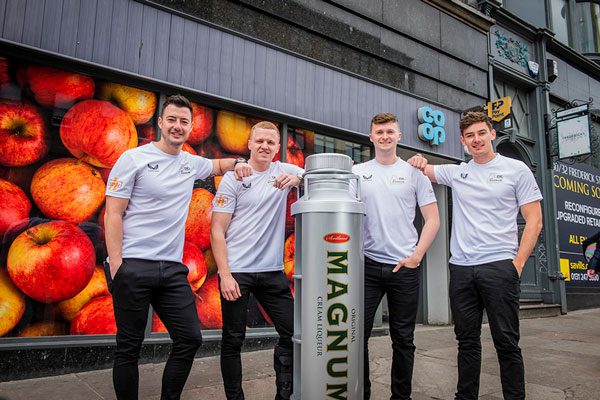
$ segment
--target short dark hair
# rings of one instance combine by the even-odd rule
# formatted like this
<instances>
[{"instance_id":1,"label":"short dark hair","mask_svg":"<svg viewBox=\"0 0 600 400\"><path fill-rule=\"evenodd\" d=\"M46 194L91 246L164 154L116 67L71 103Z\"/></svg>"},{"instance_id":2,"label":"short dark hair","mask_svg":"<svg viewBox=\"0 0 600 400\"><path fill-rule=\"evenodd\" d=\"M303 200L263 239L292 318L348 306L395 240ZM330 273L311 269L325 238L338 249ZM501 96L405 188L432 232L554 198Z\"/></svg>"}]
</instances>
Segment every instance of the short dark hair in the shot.
<instances>
[{"instance_id":1,"label":"short dark hair","mask_svg":"<svg viewBox=\"0 0 600 400\"><path fill-rule=\"evenodd\" d=\"M182 108L184 107L189 109L193 117L193 112L192 103L185 97L179 94L175 94L177 95L172 95L167 97L163 105L162 104L161 116L164 115L165 109L166 111L167 106L172 105Z\"/></svg>"},{"instance_id":2,"label":"short dark hair","mask_svg":"<svg viewBox=\"0 0 600 400\"><path fill-rule=\"evenodd\" d=\"M371 128L373 124L374 125L377 125L391 122L395 122L398 123L397 117L395 114L389 113L378 113L372 118L371 123Z\"/></svg>"},{"instance_id":3,"label":"short dark hair","mask_svg":"<svg viewBox=\"0 0 600 400\"><path fill-rule=\"evenodd\" d=\"M462 135L465 129L474 124L481 122L485 122L491 132L493 128L492 122L486 113L478 111L471 111L461 116L459 125L460 129Z\"/></svg>"}]
</instances>

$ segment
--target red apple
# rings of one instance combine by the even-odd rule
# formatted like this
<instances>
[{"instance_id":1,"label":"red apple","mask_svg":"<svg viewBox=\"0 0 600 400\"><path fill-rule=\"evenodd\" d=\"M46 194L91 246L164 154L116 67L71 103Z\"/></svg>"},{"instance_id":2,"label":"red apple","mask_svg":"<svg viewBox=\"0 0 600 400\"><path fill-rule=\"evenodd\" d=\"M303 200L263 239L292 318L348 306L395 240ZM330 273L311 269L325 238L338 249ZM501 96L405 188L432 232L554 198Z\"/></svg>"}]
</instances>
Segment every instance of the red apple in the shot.
<instances>
[{"instance_id":1,"label":"red apple","mask_svg":"<svg viewBox=\"0 0 600 400\"><path fill-rule=\"evenodd\" d=\"M206 189L199 188L193 190L189 209L189 213L186 221L185 234L185 238L199 247L203 250L210 248L210 229L212 209L212 202L214 198L214 195Z\"/></svg>"},{"instance_id":2,"label":"red apple","mask_svg":"<svg viewBox=\"0 0 600 400\"><path fill-rule=\"evenodd\" d=\"M71 335L113 334L116 334L117 330L114 314L114 309L112 296L106 295L93 298L79 311L71 322L70 331Z\"/></svg>"},{"instance_id":3,"label":"red apple","mask_svg":"<svg viewBox=\"0 0 600 400\"><path fill-rule=\"evenodd\" d=\"M53 160L43 165L35 174L32 180L31 187L32 197L39 209L49 218L65 220L78 223L88 220L104 202L106 186L97 170L82 161L71 158L62 158Z\"/></svg>"},{"instance_id":4,"label":"red apple","mask_svg":"<svg viewBox=\"0 0 600 400\"><path fill-rule=\"evenodd\" d=\"M43 119L36 107L28 103L16 102L0 102L0 164L7 166L22 166L31 164L41 159L47 154L49 147L49 136Z\"/></svg>"},{"instance_id":5,"label":"red apple","mask_svg":"<svg viewBox=\"0 0 600 400\"><path fill-rule=\"evenodd\" d=\"M202 157L214 159L223 158L223 153L221 149L217 143L211 141L204 142L197 147L197 151L198 155L202 156Z\"/></svg>"},{"instance_id":6,"label":"red apple","mask_svg":"<svg viewBox=\"0 0 600 400\"><path fill-rule=\"evenodd\" d=\"M204 256L204 257L207 269L207 274L208 276L212 275L216 273L218 269L214 255L211 248L208 249L203 252Z\"/></svg>"},{"instance_id":7,"label":"red apple","mask_svg":"<svg viewBox=\"0 0 600 400\"><path fill-rule=\"evenodd\" d=\"M4 235L9 228L19 223L26 223L31 207L31 203L21 188L20 188L15 184L0 178L0 237Z\"/></svg>"},{"instance_id":8,"label":"red apple","mask_svg":"<svg viewBox=\"0 0 600 400\"><path fill-rule=\"evenodd\" d=\"M44 322L39 322L33 323L27 326L19 332L18 337L29 337L52 336L58 336L67 335L68 331L67 327L64 323L55 321L48 321Z\"/></svg>"},{"instance_id":9,"label":"red apple","mask_svg":"<svg viewBox=\"0 0 600 400\"><path fill-rule=\"evenodd\" d=\"M304 169L304 156L303 152L298 143L292 136L288 136L287 140L286 161L288 163L296 165Z\"/></svg>"},{"instance_id":10,"label":"red apple","mask_svg":"<svg viewBox=\"0 0 600 400\"><path fill-rule=\"evenodd\" d=\"M157 135L156 129L154 125L153 124L149 124L149 125L138 126L138 137L141 138L147 139L150 141L156 141L160 139Z\"/></svg>"},{"instance_id":11,"label":"red apple","mask_svg":"<svg viewBox=\"0 0 600 400\"><path fill-rule=\"evenodd\" d=\"M107 184L112 168L102 168L98 167L95 169L99 172L102 179L105 184Z\"/></svg>"},{"instance_id":12,"label":"red apple","mask_svg":"<svg viewBox=\"0 0 600 400\"><path fill-rule=\"evenodd\" d=\"M287 136L286 163L294 164L302 168L304 167L304 155L296 140L291 136ZM275 156L273 160L275 161L279 161L281 157L280 153L281 149Z\"/></svg>"},{"instance_id":13,"label":"red apple","mask_svg":"<svg viewBox=\"0 0 600 400\"><path fill-rule=\"evenodd\" d=\"M207 275L207 269L203 253L198 246L186 240L184 245L184 249L182 263L189 269L188 278L192 291L195 292L201 287L205 280Z\"/></svg>"},{"instance_id":14,"label":"red apple","mask_svg":"<svg viewBox=\"0 0 600 400\"><path fill-rule=\"evenodd\" d=\"M245 116L228 111L220 111L217 115L216 131L218 140L222 148L227 152L239 154L249 154L248 143L251 127L251 125Z\"/></svg>"},{"instance_id":15,"label":"red apple","mask_svg":"<svg viewBox=\"0 0 600 400\"><path fill-rule=\"evenodd\" d=\"M87 100L76 104L63 117L60 128L60 136L66 148L76 157L95 166L106 168L114 165L121 154L127 150L136 147L138 142L135 126L129 115L124 111L106 101L94 100Z\"/></svg>"},{"instance_id":16,"label":"red apple","mask_svg":"<svg viewBox=\"0 0 600 400\"><path fill-rule=\"evenodd\" d=\"M295 188L288 193L286 207L286 224L285 226L286 232L291 231L293 231L295 226L295 218L291 213L291 205L297 201L297 189Z\"/></svg>"},{"instance_id":17,"label":"red apple","mask_svg":"<svg viewBox=\"0 0 600 400\"><path fill-rule=\"evenodd\" d=\"M187 142L193 146L197 145L206 140L212 132L213 120L213 112L211 109L196 103L192 103L193 113L193 127Z\"/></svg>"},{"instance_id":18,"label":"red apple","mask_svg":"<svg viewBox=\"0 0 600 400\"><path fill-rule=\"evenodd\" d=\"M78 101L92 98L94 94L94 82L92 78L88 76L76 73L39 65L30 65L20 69L18 73L18 79L22 86L27 87L40 105L49 108L67 108Z\"/></svg>"},{"instance_id":19,"label":"red apple","mask_svg":"<svg viewBox=\"0 0 600 400\"><path fill-rule=\"evenodd\" d=\"M92 299L96 297L110 294L108 288L104 271L103 266L96 266L91 279L85 288L72 298L64 300L58 303L59 309L64 320L70 322L80 310L86 304Z\"/></svg>"},{"instance_id":20,"label":"red apple","mask_svg":"<svg viewBox=\"0 0 600 400\"><path fill-rule=\"evenodd\" d=\"M295 247L295 235L293 232L286 240L284 246L284 272L288 278L289 282L293 282L294 265Z\"/></svg>"},{"instance_id":21,"label":"red apple","mask_svg":"<svg viewBox=\"0 0 600 400\"><path fill-rule=\"evenodd\" d=\"M0 88L1 88L11 83L11 80L9 72L9 64L8 60L4 57L0 57Z\"/></svg>"},{"instance_id":22,"label":"red apple","mask_svg":"<svg viewBox=\"0 0 600 400\"><path fill-rule=\"evenodd\" d=\"M207 278L205 282L199 290L198 295L200 302L197 303L199 319L203 327L207 329L218 329L222 328L222 316L221 309L220 292L218 280L218 275L215 274Z\"/></svg>"},{"instance_id":23,"label":"red apple","mask_svg":"<svg viewBox=\"0 0 600 400\"><path fill-rule=\"evenodd\" d=\"M135 124L138 125L147 123L155 113L157 104L157 98L156 93L112 82L104 82L97 85L97 98L109 101L115 104L128 113Z\"/></svg>"},{"instance_id":24,"label":"red apple","mask_svg":"<svg viewBox=\"0 0 600 400\"><path fill-rule=\"evenodd\" d=\"M152 319L151 332L158 333L163 333L168 332L167 328L166 327L162 321L155 312L153 312Z\"/></svg>"},{"instance_id":25,"label":"red apple","mask_svg":"<svg viewBox=\"0 0 600 400\"><path fill-rule=\"evenodd\" d=\"M15 285L28 296L35 300L46 303L58 302L72 297L85 288L94 273L95 255L93 244L85 233L73 223L62 221L52 221L34 226L21 233L13 242L9 248L7 262L7 269L10 276Z\"/></svg>"},{"instance_id":26,"label":"red apple","mask_svg":"<svg viewBox=\"0 0 600 400\"><path fill-rule=\"evenodd\" d=\"M197 155L196 151L186 142L185 142L182 147L181 150L189 153L193 155Z\"/></svg>"},{"instance_id":27,"label":"red apple","mask_svg":"<svg viewBox=\"0 0 600 400\"><path fill-rule=\"evenodd\" d=\"M0 269L0 337L5 335L11 331L20 321L25 311L26 305L25 297L17 287L12 282L8 274L4 269Z\"/></svg>"}]
</instances>

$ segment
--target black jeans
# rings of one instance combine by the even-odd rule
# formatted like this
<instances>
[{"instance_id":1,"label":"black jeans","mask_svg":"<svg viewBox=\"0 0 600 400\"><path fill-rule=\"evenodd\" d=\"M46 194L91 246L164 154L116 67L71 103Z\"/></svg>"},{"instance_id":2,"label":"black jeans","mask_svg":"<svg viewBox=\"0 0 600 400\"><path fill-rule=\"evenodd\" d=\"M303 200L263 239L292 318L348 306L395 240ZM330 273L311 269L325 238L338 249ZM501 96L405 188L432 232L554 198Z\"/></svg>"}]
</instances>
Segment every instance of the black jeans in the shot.
<instances>
[{"instance_id":1,"label":"black jeans","mask_svg":"<svg viewBox=\"0 0 600 400\"><path fill-rule=\"evenodd\" d=\"M279 336L274 362L276 375L280 375L279 354L284 354L288 359L285 363L290 363L293 352L293 345L291 339L293 332L294 311L293 300L289 286L288 280L283 271L248 273L232 273L240 288L241 297L234 301L226 301L221 294L221 303L223 322L221 350L221 369L226 397L230 400L244 400L244 394L242 388L242 369L240 353L245 338L247 318L247 309L249 296L251 292L271 319ZM290 369L286 374L292 373ZM283 398L278 394L277 398Z\"/></svg>"},{"instance_id":2,"label":"black jeans","mask_svg":"<svg viewBox=\"0 0 600 400\"><path fill-rule=\"evenodd\" d=\"M481 363L481 344L480 340L483 310L486 309L490 328L499 363L504 399L525 399L524 367L519 343L519 311L520 281L518 273L511 260L502 260L475 266L462 266L450 264L450 300L455 326L455 332L458 343L458 379L456 399L478 399Z\"/></svg>"},{"instance_id":3,"label":"black jeans","mask_svg":"<svg viewBox=\"0 0 600 400\"><path fill-rule=\"evenodd\" d=\"M371 393L371 385L369 374L368 341L372 331L375 313L384 295L387 295L389 311L389 326L393 352L392 358L391 385L392 399L410 399L412 390L412 378L415 347L413 341L419 298L420 274L420 268L411 269L407 268L402 268L395 273L391 272L396 265L380 263L365 257L365 293L364 374L364 400L370 399Z\"/></svg>"},{"instance_id":4,"label":"black jeans","mask_svg":"<svg viewBox=\"0 0 600 400\"><path fill-rule=\"evenodd\" d=\"M187 280L188 269L182 263L131 259L124 259L114 278L110 279L110 270L105 262L105 271L109 287L113 297L117 331L116 340L117 344L114 357L113 379L117 400L138 400L139 373L138 365L150 304L165 325L174 343L163 373L161 399L166 400L179 399L192 365L195 354L202 342L202 338L195 303L195 298Z\"/></svg>"}]
</instances>

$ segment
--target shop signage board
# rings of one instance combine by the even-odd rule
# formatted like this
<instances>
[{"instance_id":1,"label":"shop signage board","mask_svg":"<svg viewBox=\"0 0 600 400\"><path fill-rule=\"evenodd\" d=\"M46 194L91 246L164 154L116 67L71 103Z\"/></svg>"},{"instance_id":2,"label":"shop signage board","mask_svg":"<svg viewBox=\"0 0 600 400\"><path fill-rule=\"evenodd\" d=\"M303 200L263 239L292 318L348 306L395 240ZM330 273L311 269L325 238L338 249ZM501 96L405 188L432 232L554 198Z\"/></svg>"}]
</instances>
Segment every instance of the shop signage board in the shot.
<instances>
[{"instance_id":1,"label":"shop signage board","mask_svg":"<svg viewBox=\"0 0 600 400\"><path fill-rule=\"evenodd\" d=\"M558 135L558 143L559 159L562 159L591 153L589 113L589 105L585 104L580 106L556 112L556 123Z\"/></svg>"},{"instance_id":2,"label":"shop signage board","mask_svg":"<svg viewBox=\"0 0 600 400\"><path fill-rule=\"evenodd\" d=\"M556 197L557 221L561 273L566 276L566 285L576 287L587 286L600 287L600 282L597 274L591 281L586 275L587 261L583 254L582 243L586 238L600 231L600 170L582 163L569 164L557 161L554 165L553 181Z\"/></svg>"}]
</instances>

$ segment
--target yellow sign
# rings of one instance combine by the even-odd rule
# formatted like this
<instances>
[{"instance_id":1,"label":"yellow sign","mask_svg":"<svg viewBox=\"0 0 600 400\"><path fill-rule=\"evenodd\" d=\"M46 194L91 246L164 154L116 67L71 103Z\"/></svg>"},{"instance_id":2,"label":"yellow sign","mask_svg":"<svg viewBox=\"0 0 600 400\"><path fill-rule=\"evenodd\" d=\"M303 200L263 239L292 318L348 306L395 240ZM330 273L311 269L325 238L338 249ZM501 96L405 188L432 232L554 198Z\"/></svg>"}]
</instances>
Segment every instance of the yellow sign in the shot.
<instances>
[{"instance_id":1,"label":"yellow sign","mask_svg":"<svg viewBox=\"0 0 600 400\"><path fill-rule=\"evenodd\" d=\"M511 97L502 97L504 98L497 99L487 103L485 109L487 109L488 116L492 121L499 122L511 114Z\"/></svg>"}]
</instances>

